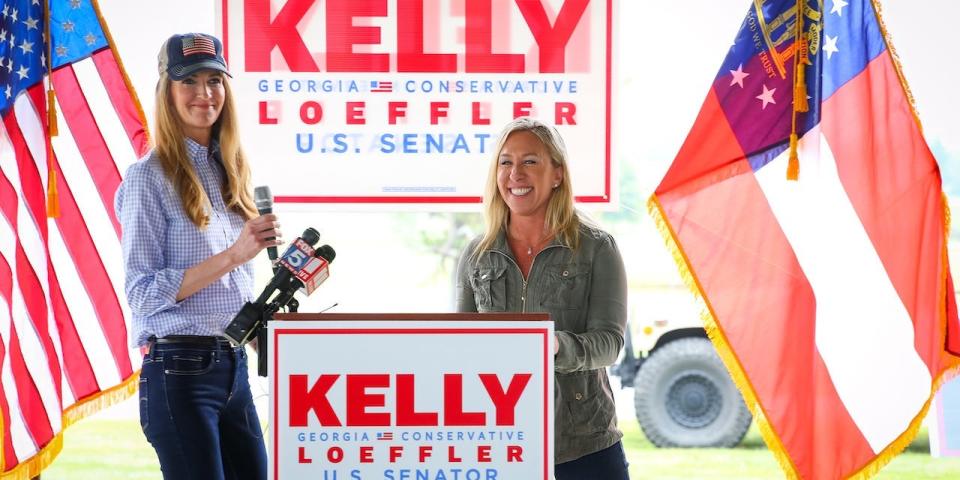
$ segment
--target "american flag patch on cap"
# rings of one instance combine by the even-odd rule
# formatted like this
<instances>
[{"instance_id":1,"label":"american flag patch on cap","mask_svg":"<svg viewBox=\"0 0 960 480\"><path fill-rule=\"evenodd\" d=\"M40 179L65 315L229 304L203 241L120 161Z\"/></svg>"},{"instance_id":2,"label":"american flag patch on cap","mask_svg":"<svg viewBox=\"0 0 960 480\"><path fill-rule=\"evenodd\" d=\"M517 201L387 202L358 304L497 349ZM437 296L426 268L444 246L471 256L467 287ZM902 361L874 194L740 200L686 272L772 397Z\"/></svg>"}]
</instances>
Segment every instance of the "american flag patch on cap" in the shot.
<instances>
[{"instance_id":1,"label":"american flag patch on cap","mask_svg":"<svg viewBox=\"0 0 960 480\"><path fill-rule=\"evenodd\" d=\"M207 54L216 56L216 50L213 41L209 38L202 36L193 36L191 37L184 37L182 41L182 47L183 55L187 56L195 54Z\"/></svg>"}]
</instances>

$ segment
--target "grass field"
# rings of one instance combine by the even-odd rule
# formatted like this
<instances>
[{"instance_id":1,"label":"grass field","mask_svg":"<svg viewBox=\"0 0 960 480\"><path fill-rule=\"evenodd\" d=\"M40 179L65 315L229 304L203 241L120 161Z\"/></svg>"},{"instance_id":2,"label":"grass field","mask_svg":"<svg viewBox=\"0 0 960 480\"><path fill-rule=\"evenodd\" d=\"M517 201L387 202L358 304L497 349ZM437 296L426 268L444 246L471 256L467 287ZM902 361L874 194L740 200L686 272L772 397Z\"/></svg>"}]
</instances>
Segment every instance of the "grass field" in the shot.
<instances>
[{"instance_id":1,"label":"grass field","mask_svg":"<svg viewBox=\"0 0 960 480\"><path fill-rule=\"evenodd\" d=\"M54 463L42 475L42 480L101 480L160 479L159 467L153 450L143 437L135 420L112 420L88 419L68 428L65 434L64 449ZM735 449L657 449L648 442L634 420L622 421L625 434L624 443L630 465L631 479L668 479L687 480L710 479L760 479L783 478L782 474L774 458L766 448L756 428L752 428L742 444ZM881 479L937 479L960 478L960 459L936 459L930 457L927 435L925 429L907 450L887 466L877 477Z\"/></svg>"}]
</instances>

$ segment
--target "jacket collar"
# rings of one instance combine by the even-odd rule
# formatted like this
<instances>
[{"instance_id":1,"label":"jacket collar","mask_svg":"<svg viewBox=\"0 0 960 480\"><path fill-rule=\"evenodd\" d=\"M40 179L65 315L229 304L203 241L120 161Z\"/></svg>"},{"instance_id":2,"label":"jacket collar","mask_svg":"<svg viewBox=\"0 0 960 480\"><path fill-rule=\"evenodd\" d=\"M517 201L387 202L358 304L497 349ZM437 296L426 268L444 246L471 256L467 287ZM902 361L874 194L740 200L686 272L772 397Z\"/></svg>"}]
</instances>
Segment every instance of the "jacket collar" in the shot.
<instances>
[{"instance_id":1,"label":"jacket collar","mask_svg":"<svg viewBox=\"0 0 960 480\"><path fill-rule=\"evenodd\" d=\"M506 228L500 230L500 232L492 245L485 250L485 252L498 252L511 258L515 258L507 242L506 233ZM565 248L570 248L560 242L559 236L554 235L550 242L544 247L544 250L555 246L559 246Z\"/></svg>"}]
</instances>

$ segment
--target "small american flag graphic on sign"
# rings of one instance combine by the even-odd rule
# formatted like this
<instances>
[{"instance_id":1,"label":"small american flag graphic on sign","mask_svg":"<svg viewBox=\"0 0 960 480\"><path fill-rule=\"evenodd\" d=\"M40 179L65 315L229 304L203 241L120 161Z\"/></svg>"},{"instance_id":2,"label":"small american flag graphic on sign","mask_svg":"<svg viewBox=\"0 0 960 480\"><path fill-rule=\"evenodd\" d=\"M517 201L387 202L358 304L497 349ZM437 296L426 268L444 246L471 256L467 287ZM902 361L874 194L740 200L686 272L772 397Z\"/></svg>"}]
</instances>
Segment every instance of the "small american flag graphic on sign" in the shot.
<instances>
[{"instance_id":1,"label":"small american flag graphic on sign","mask_svg":"<svg viewBox=\"0 0 960 480\"><path fill-rule=\"evenodd\" d=\"M393 433L391 432L378 432L376 436L377 440L384 441L392 441L393 439Z\"/></svg>"},{"instance_id":2,"label":"small american flag graphic on sign","mask_svg":"<svg viewBox=\"0 0 960 480\"><path fill-rule=\"evenodd\" d=\"M213 41L209 38L201 36L195 36L193 37L185 37L183 40L183 55L187 56L195 54L201 54L217 55Z\"/></svg>"},{"instance_id":3,"label":"small american flag graphic on sign","mask_svg":"<svg viewBox=\"0 0 960 480\"><path fill-rule=\"evenodd\" d=\"M370 91L375 93L392 92L393 90L393 86L391 81L370 81Z\"/></svg>"}]
</instances>

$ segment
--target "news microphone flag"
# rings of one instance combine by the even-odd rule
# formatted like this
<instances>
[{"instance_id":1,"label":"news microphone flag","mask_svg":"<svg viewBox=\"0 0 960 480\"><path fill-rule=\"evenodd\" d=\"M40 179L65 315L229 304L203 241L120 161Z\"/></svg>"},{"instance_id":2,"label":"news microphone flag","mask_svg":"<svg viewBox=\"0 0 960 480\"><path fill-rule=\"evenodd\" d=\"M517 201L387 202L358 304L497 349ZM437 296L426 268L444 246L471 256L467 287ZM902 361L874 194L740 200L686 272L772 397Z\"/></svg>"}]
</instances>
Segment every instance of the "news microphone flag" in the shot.
<instances>
[{"instance_id":1,"label":"news microphone flag","mask_svg":"<svg viewBox=\"0 0 960 480\"><path fill-rule=\"evenodd\" d=\"M278 263L286 268L292 273L299 278L301 269L314 257L315 249L301 238L296 238L290 245L283 255L279 258Z\"/></svg>"},{"instance_id":2,"label":"news microphone flag","mask_svg":"<svg viewBox=\"0 0 960 480\"><path fill-rule=\"evenodd\" d=\"M956 307L946 251L949 215L936 162L924 140L908 89L875 4L869 0L832 1L763 0L752 4L683 146L649 202L650 211L670 244L686 281L702 301L707 332L760 425L764 438L788 476L813 480L871 476L910 443L927 411L932 393L957 366L960 349Z\"/></svg>"},{"instance_id":3,"label":"news microphone flag","mask_svg":"<svg viewBox=\"0 0 960 480\"><path fill-rule=\"evenodd\" d=\"M94 2L4 0L0 23L0 115L0 371L0 477L30 478L51 463L61 449L63 428L135 392L140 354L127 346L129 313L123 289L123 268L120 256L120 226L113 209L113 198L125 170L148 148L143 116ZM48 98L43 79L48 79L57 96ZM49 23L44 10L49 7Z\"/></svg>"},{"instance_id":4,"label":"news microphone flag","mask_svg":"<svg viewBox=\"0 0 960 480\"><path fill-rule=\"evenodd\" d=\"M299 280L303 283L303 287L298 290L308 296L311 294L330 277L329 265L335 258L335 251L328 245L323 245L317 249L316 255L308 261L300 271L296 275Z\"/></svg>"}]
</instances>

